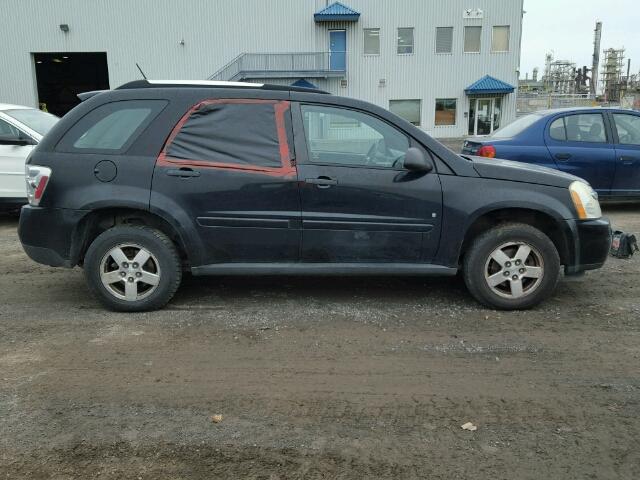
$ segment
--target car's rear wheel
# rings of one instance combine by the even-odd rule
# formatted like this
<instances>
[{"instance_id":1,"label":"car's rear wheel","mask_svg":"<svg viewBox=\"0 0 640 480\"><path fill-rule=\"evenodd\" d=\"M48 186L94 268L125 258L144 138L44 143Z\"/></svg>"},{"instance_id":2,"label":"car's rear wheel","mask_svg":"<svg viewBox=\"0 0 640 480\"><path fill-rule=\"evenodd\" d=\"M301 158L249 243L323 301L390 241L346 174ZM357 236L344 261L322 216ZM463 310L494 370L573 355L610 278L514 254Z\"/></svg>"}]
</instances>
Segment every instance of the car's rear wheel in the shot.
<instances>
[{"instance_id":1,"label":"car's rear wheel","mask_svg":"<svg viewBox=\"0 0 640 480\"><path fill-rule=\"evenodd\" d=\"M181 281L181 262L175 246L169 238L160 231L142 226L116 226L102 233L92 242L85 256L84 267L85 275L92 291L105 306L115 311L143 311L161 308L172 298Z\"/></svg>"},{"instance_id":2,"label":"car's rear wheel","mask_svg":"<svg viewBox=\"0 0 640 480\"><path fill-rule=\"evenodd\" d=\"M466 254L463 267L464 280L471 294L480 302L488 306L501 309L524 309L533 307L552 294L558 282L560 271L560 259L555 245L543 232L529 225L521 224L504 224L486 231L474 240Z\"/></svg>"}]
</instances>

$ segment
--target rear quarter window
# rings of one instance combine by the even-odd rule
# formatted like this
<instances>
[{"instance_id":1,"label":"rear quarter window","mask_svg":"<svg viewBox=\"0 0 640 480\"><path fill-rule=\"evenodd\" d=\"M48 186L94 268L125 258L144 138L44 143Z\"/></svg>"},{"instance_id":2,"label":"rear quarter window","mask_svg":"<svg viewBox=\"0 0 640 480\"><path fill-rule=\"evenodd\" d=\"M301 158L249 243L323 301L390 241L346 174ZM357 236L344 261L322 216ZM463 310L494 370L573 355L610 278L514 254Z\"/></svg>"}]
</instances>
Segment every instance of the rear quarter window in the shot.
<instances>
[{"instance_id":1,"label":"rear quarter window","mask_svg":"<svg viewBox=\"0 0 640 480\"><path fill-rule=\"evenodd\" d=\"M56 148L57 151L70 152L98 153L115 154L122 153L129 148L140 134L163 109L169 103L165 100L131 100L107 103L96 108L80 119L63 137Z\"/></svg>"}]
</instances>

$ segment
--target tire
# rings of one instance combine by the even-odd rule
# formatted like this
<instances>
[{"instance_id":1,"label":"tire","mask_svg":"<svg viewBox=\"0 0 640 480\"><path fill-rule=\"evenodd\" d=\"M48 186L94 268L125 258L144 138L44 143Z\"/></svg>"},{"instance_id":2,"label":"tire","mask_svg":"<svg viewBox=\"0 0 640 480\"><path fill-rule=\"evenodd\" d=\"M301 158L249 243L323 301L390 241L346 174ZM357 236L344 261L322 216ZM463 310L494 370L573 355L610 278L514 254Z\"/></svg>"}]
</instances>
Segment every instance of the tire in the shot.
<instances>
[{"instance_id":1,"label":"tire","mask_svg":"<svg viewBox=\"0 0 640 480\"><path fill-rule=\"evenodd\" d=\"M86 279L91 291L103 305L111 310L131 312L155 310L161 308L173 297L181 282L182 271L180 258L173 242L163 232L144 226L116 226L100 234L90 245L84 258L84 270Z\"/></svg>"},{"instance_id":2,"label":"tire","mask_svg":"<svg viewBox=\"0 0 640 480\"><path fill-rule=\"evenodd\" d=\"M497 226L479 235L472 243L465 255L463 267L463 277L469 291L477 301L487 306L504 310L515 310L531 308L552 295L560 277L560 259L555 245L543 232L527 224L508 223Z\"/></svg>"}]
</instances>

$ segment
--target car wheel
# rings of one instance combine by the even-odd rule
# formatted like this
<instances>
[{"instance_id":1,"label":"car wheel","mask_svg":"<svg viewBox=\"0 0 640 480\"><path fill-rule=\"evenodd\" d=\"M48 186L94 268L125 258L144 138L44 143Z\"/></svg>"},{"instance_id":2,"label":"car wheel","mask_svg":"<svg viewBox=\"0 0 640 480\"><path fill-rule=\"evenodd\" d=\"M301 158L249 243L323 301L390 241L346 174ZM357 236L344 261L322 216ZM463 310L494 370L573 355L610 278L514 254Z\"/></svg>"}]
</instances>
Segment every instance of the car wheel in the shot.
<instances>
[{"instance_id":1,"label":"car wheel","mask_svg":"<svg viewBox=\"0 0 640 480\"><path fill-rule=\"evenodd\" d=\"M464 280L470 292L481 304L500 309L510 310L531 308L550 296L556 287L560 273L560 258L553 242L541 231L529 225L523 224L504 224L488 230L475 239L465 256L463 268Z\"/></svg>"},{"instance_id":2,"label":"car wheel","mask_svg":"<svg viewBox=\"0 0 640 480\"><path fill-rule=\"evenodd\" d=\"M107 308L117 311L145 311L161 308L173 297L181 281L182 272L180 259L174 244L166 235L159 231L145 226L116 226L102 233L92 242L87 251L84 262L84 272L90 289Z\"/></svg>"}]
</instances>

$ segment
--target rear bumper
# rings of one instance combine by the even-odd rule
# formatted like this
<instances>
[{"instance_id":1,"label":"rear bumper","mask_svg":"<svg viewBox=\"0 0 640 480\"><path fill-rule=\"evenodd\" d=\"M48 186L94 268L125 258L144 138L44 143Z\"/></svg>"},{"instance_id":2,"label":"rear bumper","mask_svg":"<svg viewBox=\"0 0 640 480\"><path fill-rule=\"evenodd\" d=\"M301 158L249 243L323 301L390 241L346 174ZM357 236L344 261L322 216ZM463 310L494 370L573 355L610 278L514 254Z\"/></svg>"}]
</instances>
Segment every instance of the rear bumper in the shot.
<instances>
[{"instance_id":1,"label":"rear bumper","mask_svg":"<svg viewBox=\"0 0 640 480\"><path fill-rule=\"evenodd\" d=\"M77 255L74 255L73 246L73 237L78 224L87 212L80 210L59 209L34 207L26 204L21 211L18 232L23 248L29 257L36 262L55 267L73 267L77 262Z\"/></svg>"},{"instance_id":2,"label":"rear bumper","mask_svg":"<svg viewBox=\"0 0 640 480\"><path fill-rule=\"evenodd\" d=\"M569 275L602 267L606 260L610 250L612 234L609 220L605 218L591 220L572 220L571 229L574 235L575 247L575 261L573 265L567 265L564 272Z\"/></svg>"}]
</instances>

